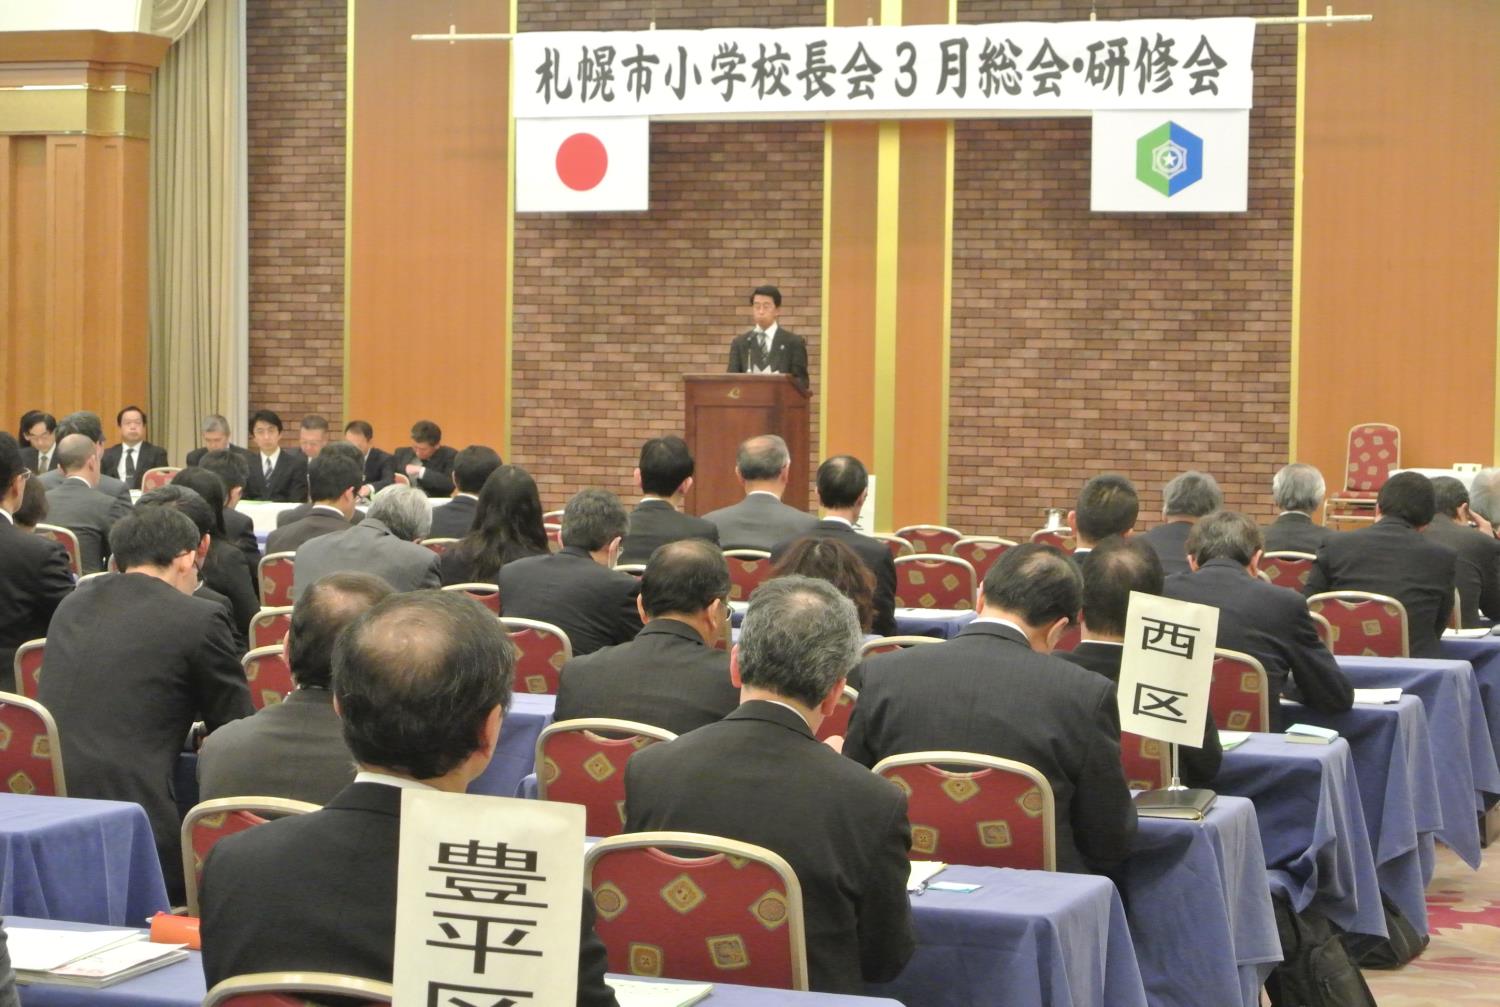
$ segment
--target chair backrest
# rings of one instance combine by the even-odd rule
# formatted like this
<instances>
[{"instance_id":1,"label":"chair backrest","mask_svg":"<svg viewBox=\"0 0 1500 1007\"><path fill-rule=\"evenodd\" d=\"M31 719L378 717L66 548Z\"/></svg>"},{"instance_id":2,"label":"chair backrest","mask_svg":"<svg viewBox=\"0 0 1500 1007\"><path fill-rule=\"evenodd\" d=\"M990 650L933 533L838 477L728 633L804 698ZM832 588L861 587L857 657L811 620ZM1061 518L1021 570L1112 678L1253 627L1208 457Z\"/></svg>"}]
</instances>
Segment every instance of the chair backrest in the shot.
<instances>
[{"instance_id":1,"label":"chair backrest","mask_svg":"<svg viewBox=\"0 0 1500 1007\"><path fill-rule=\"evenodd\" d=\"M1401 602L1390 596L1358 591L1335 591L1313 595L1307 600L1310 611L1323 617L1330 623L1333 654L1386 657L1409 657L1409 638L1407 614Z\"/></svg>"},{"instance_id":2,"label":"chair backrest","mask_svg":"<svg viewBox=\"0 0 1500 1007\"><path fill-rule=\"evenodd\" d=\"M968 561L974 569L977 582L981 583L988 570L1007 549L1015 545L1015 541L993 536L966 536L955 542L950 551L953 555Z\"/></svg>"},{"instance_id":3,"label":"chair backrest","mask_svg":"<svg viewBox=\"0 0 1500 1007\"><path fill-rule=\"evenodd\" d=\"M1065 627L1053 647L1053 652L1072 652L1081 641L1082 626L1080 622L1074 622Z\"/></svg>"},{"instance_id":4,"label":"chair backrest","mask_svg":"<svg viewBox=\"0 0 1500 1007\"><path fill-rule=\"evenodd\" d=\"M565 631L553 624L529 619L502 617L501 621L517 648L519 655L514 677L516 691L538 694L557 694L562 666L572 657L572 645Z\"/></svg>"},{"instance_id":5,"label":"chair backrest","mask_svg":"<svg viewBox=\"0 0 1500 1007\"><path fill-rule=\"evenodd\" d=\"M656 742L673 740L677 735L669 731L635 721L601 718L588 718L556 722L543 729L536 742L535 759L538 799L583 805L587 812L586 833L598 837L618 835L623 830L625 797L625 766L635 752Z\"/></svg>"},{"instance_id":6,"label":"chair backrest","mask_svg":"<svg viewBox=\"0 0 1500 1007\"><path fill-rule=\"evenodd\" d=\"M943 643L944 640L934 637L909 635L911 636L900 636L880 637L866 641L861 645L860 654L860 660L876 655L905 649L912 646Z\"/></svg>"},{"instance_id":7,"label":"chair backrest","mask_svg":"<svg viewBox=\"0 0 1500 1007\"><path fill-rule=\"evenodd\" d=\"M1400 468L1400 431L1395 425L1374 422L1357 424L1350 428L1347 441L1344 490L1361 493L1376 493L1383 487L1391 471Z\"/></svg>"},{"instance_id":8,"label":"chair backrest","mask_svg":"<svg viewBox=\"0 0 1500 1007\"><path fill-rule=\"evenodd\" d=\"M336 996L365 1007L392 1004L393 992L392 985L363 978L328 973L306 972L270 972L237 976L221 981L208 991L203 1002L203 1007L306 1007L308 996Z\"/></svg>"},{"instance_id":9,"label":"chair backrest","mask_svg":"<svg viewBox=\"0 0 1500 1007\"><path fill-rule=\"evenodd\" d=\"M82 576L81 549L77 536L72 530L59 526L43 523L39 523L35 528L35 533L40 536L54 541L63 546L68 556L71 570L75 578Z\"/></svg>"},{"instance_id":10,"label":"chair backrest","mask_svg":"<svg viewBox=\"0 0 1500 1007\"><path fill-rule=\"evenodd\" d=\"M1170 782L1170 751L1165 743L1122 730L1120 742L1121 746L1122 764L1129 788L1136 790L1164 789Z\"/></svg>"},{"instance_id":11,"label":"chair backrest","mask_svg":"<svg viewBox=\"0 0 1500 1007\"><path fill-rule=\"evenodd\" d=\"M251 649L241 659L253 706L258 710L281 702L295 689L295 683L285 656L282 645L278 644Z\"/></svg>"},{"instance_id":12,"label":"chair backrest","mask_svg":"<svg viewBox=\"0 0 1500 1007\"><path fill-rule=\"evenodd\" d=\"M646 568L646 564L642 563L617 563L613 568L618 571L628 573L638 578L642 577Z\"/></svg>"},{"instance_id":13,"label":"chair backrest","mask_svg":"<svg viewBox=\"0 0 1500 1007\"><path fill-rule=\"evenodd\" d=\"M731 583L730 601L747 602L754 590L770 576L772 568L769 551L746 549L731 549L724 551L723 555L728 565Z\"/></svg>"},{"instance_id":14,"label":"chair backrest","mask_svg":"<svg viewBox=\"0 0 1500 1007\"><path fill-rule=\"evenodd\" d=\"M954 556L934 554L909 555L895 558L896 580L896 604L901 607L958 610L970 610L975 606L976 582L974 569L967 561Z\"/></svg>"},{"instance_id":15,"label":"chair backrest","mask_svg":"<svg viewBox=\"0 0 1500 1007\"><path fill-rule=\"evenodd\" d=\"M289 630L292 611L290 606L261 608L251 619L249 625L249 644L252 649L280 645Z\"/></svg>"},{"instance_id":16,"label":"chair backrest","mask_svg":"<svg viewBox=\"0 0 1500 1007\"><path fill-rule=\"evenodd\" d=\"M45 645L45 637L21 643L16 652L13 664L15 682L18 693L30 699L35 699L42 669Z\"/></svg>"},{"instance_id":17,"label":"chair backrest","mask_svg":"<svg viewBox=\"0 0 1500 1007\"><path fill-rule=\"evenodd\" d=\"M291 552L281 552L264 555L258 565L258 576L262 607L289 607L293 604L294 564L295 553Z\"/></svg>"},{"instance_id":18,"label":"chair backrest","mask_svg":"<svg viewBox=\"0 0 1500 1007\"><path fill-rule=\"evenodd\" d=\"M1074 550L1076 542L1068 528L1061 529L1040 529L1031 533L1028 540L1033 543L1053 546L1070 555Z\"/></svg>"},{"instance_id":19,"label":"chair backrest","mask_svg":"<svg viewBox=\"0 0 1500 1007\"><path fill-rule=\"evenodd\" d=\"M1215 724L1219 729L1241 731L1264 732L1271 730L1270 703L1279 699L1270 696L1267 675L1261 662L1250 655L1225 649L1215 649L1209 703Z\"/></svg>"},{"instance_id":20,"label":"chair backrest","mask_svg":"<svg viewBox=\"0 0 1500 1007\"><path fill-rule=\"evenodd\" d=\"M543 517L544 523L555 524L560 527L565 513L564 509L545 511Z\"/></svg>"},{"instance_id":21,"label":"chair backrest","mask_svg":"<svg viewBox=\"0 0 1500 1007\"><path fill-rule=\"evenodd\" d=\"M419 544L433 552L441 555L451 546L461 540L454 537L435 537L421 540Z\"/></svg>"},{"instance_id":22,"label":"chair backrest","mask_svg":"<svg viewBox=\"0 0 1500 1007\"><path fill-rule=\"evenodd\" d=\"M595 900L597 933L607 947L609 971L628 975L742 984L807 991L808 984L801 887L791 866L775 852L750 844L695 833L647 832L602 839L585 856L585 878Z\"/></svg>"},{"instance_id":23,"label":"chair backrest","mask_svg":"<svg viewBox=\"0 0 1500 1007\"><path fill-rule=\"evenodd\" d=\"M477 600L497 616L501 613L501 601L497 583L475 582L469 582L444 586L441 590L462 592Z\"/></svg>"},{"instance_id":24,"label":"chair backrest","mask_svg":"<svg viewBox=\"0 0 1500 1007\"><path fill-rule=\"evenodd\" d=\"M1314 624L1319 638L1323 645L1331 652L1333 647L1333 631L1328 619L1319 613L1310 611L1310 616Z\"/></svg>"},{"instance_id":25,"label":"chair backrest","mask_svg":"<svg viewBox=\"0 0 1500 1007\"><path fill-rule=\"evenodd\" d=\"M1048 780L1034 768L1021 762L976 753L949 751L925 751L892 756L877 762L873 771L897 784L907 795L912 837L910 858L971 865L1055 870L1055 800Z\"/></svg>"},{"instance_id":26,"label":"chair backrest","mask_svg":"<svg viewBox=\"0 0 1500 1007\"><path fill-rule=\"evenodd\" d=\"M561 524L544 523L544 529L548 542L549 551L553 553L559 552L562 547L561 532Z\"/></svg>"},{"instance_id":27,"label":"chair backrest","mask_svg":"<svg viewBox=\"0 0 1500 1007\"><path fill-rule=\"evenodd\" d=\"M917 553L952 554L952 546L963 537L962 533L950 527L928 524L916 524L897 529L895 535L910 542Z\"/></svg>"},{"instance_id":28,"label":"chair backrest","mask_svg":"<svg viewBox=\"0 0 1500 1007\"><path fill-rule=\"evenodd\" d=\"M404 473L398 472L393 474L393 483L395 484L407 486L411 485L410 478Z\"/></svg>"},{"instance_id":29,"label":"chair backrest","mask_svg":"<svg viewBox=\"0 0 1500 1007\"><path fill-rule=\"evenodd\" d=\"M1315 554L1290 551L1266 552L1261 560L1259 569L1273 584L1301 592L1305 586L1316 561Z\"/></svg>"},{"instance_id":30,"label":"chair backrest","mask_svg":"<svg viewBox=\"0 0 1500 1007\"><path fill-rule=\"evenodd\" d=\"M104 577L117 571L112 569L105 571L98 571L83 575L76 580L75 588L79 587L88 582L95 579ZM110 563L113 564L113 556L110 556Z\"/></svg>"},{"instance_id":31,"label":"chair backrest","mask_svg":"<svg viewBox=\"0 0 1500 1007\"><path fill-rule=\"evenodd\" d=\"M181 471L181 467L166 466L147 469L141 474L140 487L142 494L168 485L177 473Z\"/></svg>"},{"instance_id":32,"label":"chair backrest","mask_svg":"<svg viewBox=\"0 0 1500 1007\"><path fill-rule=\"evenodd\" d=\"M916 554L916 550L910 542L898 535L882 533L870 533L871 537L886 543L894 557Z\"/></svg>"},{"instance_id":33,"label":"chair backrest","mask_svg":"<svg viewBox=\"0 0 1500 1007\"><path fill-rule=\"evenodd\" d=\"M816 733L817 740L824 741L832 737L847 735L851 717L857 703L859 692L846 684L833 713L823 719Z\"/></svg>"},{"instance_id":34,"label":"chair backrest","mask_svg":"<svg viewBox=\"0 0 1500 1007\"><path fill-rule=\"evenodd\" d=\"M198 893L204 860L214 845L223 838L264 823L271 818L320 810L319 806L308 802L272 797L231 797L202 802L190 809L184 817L180 832L182 861L189 916L199 916ZM277 879L268 876L265 881L273 885Z\"/></svg>"},{"instance_id":35,"label":"chair backrest","mask_svg":"<svg viewBox=\"0 0 1500 1007\"><path fill-rule=\"evenodd\" d=\"M59 734L54 720L47 709L33 699L10 693L0 692L0 779L3 783L3 791L7 793L67 797Z\"/></svg>"}]
</instances>

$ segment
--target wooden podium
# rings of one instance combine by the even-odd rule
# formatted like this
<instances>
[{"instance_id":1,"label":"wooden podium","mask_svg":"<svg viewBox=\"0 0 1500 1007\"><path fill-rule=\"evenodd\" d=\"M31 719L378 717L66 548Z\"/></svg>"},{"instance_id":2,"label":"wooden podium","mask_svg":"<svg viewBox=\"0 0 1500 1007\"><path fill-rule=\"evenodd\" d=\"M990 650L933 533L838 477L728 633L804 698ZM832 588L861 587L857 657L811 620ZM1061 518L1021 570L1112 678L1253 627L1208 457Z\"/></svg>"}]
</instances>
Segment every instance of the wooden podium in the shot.
<instances>
[{"instance_id":1,"label":"wooden podium","mask_svg":"<svg viewBox=\"0 0 1500 1007\"><path fill-rule=\"evenodd\" d=\"M739 443L761 434L776 434L785 439L792 461L785 503L803 510L808 504L809 417L807 397L786 374L684 374L685 439L696 462L693 490L685 504L690 513L700 515L739 502L744 496L735 471Z\"/></svg>"}]
</instances>

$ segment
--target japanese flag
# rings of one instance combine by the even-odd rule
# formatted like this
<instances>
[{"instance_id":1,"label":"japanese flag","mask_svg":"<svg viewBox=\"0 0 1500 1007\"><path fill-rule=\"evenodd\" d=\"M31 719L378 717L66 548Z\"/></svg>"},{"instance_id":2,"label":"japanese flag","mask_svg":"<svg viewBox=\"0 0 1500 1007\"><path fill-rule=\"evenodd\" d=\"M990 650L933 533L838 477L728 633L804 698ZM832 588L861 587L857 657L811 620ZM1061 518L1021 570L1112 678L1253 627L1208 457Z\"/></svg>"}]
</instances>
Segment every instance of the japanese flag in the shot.
<instances>
[{"instance_id":1,"label":"japanese flag","mask_svg":"<svg viewBox=\"0 0 1500 1007\"><path fill-rule=\"evenodd\" d=\"M649 121L648 117L599 119L517 119L516 124L516 213L587 211L645 211L649 202Z\"/></svg>"}]
</instances>

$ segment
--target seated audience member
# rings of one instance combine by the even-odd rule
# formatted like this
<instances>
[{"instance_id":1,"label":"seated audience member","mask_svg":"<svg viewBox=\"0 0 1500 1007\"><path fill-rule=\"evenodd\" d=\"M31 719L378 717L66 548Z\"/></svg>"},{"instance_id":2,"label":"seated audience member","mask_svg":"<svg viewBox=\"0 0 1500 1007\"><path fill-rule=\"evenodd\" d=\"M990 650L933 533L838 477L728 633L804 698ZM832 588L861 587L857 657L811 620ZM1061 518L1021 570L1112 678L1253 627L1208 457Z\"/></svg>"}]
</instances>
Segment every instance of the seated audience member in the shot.
<instances>
[{"instance_id":1,"label":"seated audience member","mask_svg":"<svg viewBox=\"0 0 1500 1007\"><path fill-rule=\"evenodd\" d=\"M171 784L177 758L196 721L204 721L209 731L254 712L228 617L218 604L190 596L197 585L198 530L187 516L170 507L148 507L121 520L111 533L113 552L121 573L86 582L58 607L47 643L46 669L40 680L38 700L52 713L60 732L69 796L133 802L141 804L150 819L170 898L177 904L182 897L179 815Z\"/></svg>"},{"instance_id":2,"label":"seated audience member","mask_svg":"<svg viewBox=\"0 0 1500 1007\"><path fill-rule=\"evenodd\" d=\"M208 586L202 578L201 571L212 545L212 536L216 529L216 523L211 506L201 495L186 485L178 484L159 487L142 495L137 503L137 508L165 506L178 510L192 520L200 536L197 558L200 574L198 585L192 593L194 597L210 600L224 609L233 624L239 620L234 602L230 598ZM248 626L235 628L236 651L242 654L248 649Z\"/></svg>"},{"instance_id":3,"label":"seated audience member","mask_svg":"<svg viewBox=\"0 0 1500 1007\"><path fill-rule=\"evenodd\" d=\"M1083 873L1111 869L1128 855L1136 828L1136 816L1121 764L1115 685L1100 676L1050 654L1052 646L1079 611L1083 582L1075 564L1054 547L1028 543L1008 549L985 575L978 617L950 642L879 655L865 662L864 682L843 750L845 755L870 768L889 755L928 750L968 751L1015 760L1034 767L1051 782L1056 804L1056 853L1058 870Z\"/></svg>"},{"instance_id":4,"label":"seated audience member","mask_svg":"<svg viewBox=\"0 0 1500 1007\"><path fill-rule=\"evenodd\" d=\"M1074 509L1067 515L1067 522L1073 532L1075 545L1073 556L1076 562L1081 563L1086 555L1099 544L1111 536L1126 536L1132 533L1139 511L1139 501L1134 485L1125 477L1112 472L1090 478L1080 490Z\"/></svg>"},{"instance_id":5,"label":"seated audience member","mask_svg":"<svg viewBox=\"0 0 1500 1007\"><path fill-rule=\"evenodd\" d=\"M99 459L95 444L84 434L71 434L61 439L57 448L58 470L63 476L62 482L47 491L47 507L51 524L66 528L74 533L78 540L83 574L101 572L108 555L108 533L116 522L130 513L130 505L96 490L100 480Z\"/></svg>"},{"instance_id":6,"label":"seated audience member","mask_svg":"<svg viewBox=\"0 0 1500 1007\"><path fill-rule=\"evenodd\" d=\"M824 580L830 583L854 604L862 633L870 634L875 612L874 605L875 576L850 546L834 538L808 536L794 541L780 556L773 566L771 578L795 574ZM851 680L850 684L858 688L858 682Z\"/></svg>"},{"instance_id":7,"label":"seated audience member","mask_svg":"<svg viewBox=\"0 0 1500 1007\"><path fill-rule=\"evenodd\" d=\"M243 447L232 444L229 423L223 415L212 414L205 417L201 424L201 446L189 452L185 460L186 467L199 465L204 457L210 452L229 451L245 460L247 469L250 463L255 460L254 453Z\"/></svg>"},{"instance_id":8,"label":"seated audience member","mask_svg":"<svg viewBox=\"0 0 1500 1007\"><path fill-rule=\"evenodd\" d=\"M22 461L18 443L7 433L0 433L0 569L5 572L0 578L0 691L15 692L13 663L16 649L23 643L47 636L54 611L62 601L73 593L74 583L67 554L61 545L51 540L26 533L15 526L13 516L21 505L27 484L34 481L31 471Z\"/></svg>"},{"instance_id":9,"label":"seated audience member","mask_svg":"<svg viewBox=\"0 0 1500 1007\"><path fill-rule=\"evenodd\" d=\"M641 582L627 573L611 569L629 520L616 495L604 490L592 488L578 491L566 504L561 530L562 549L558 553L518 559L502 566L497 577L503 615L550 622L567 632L575 657L634 639L642 627L637 602Z\"/></svg>"},{"instance_id":10,"label":"seated audience member","mask_svg":"<svg viewBox=\"0 0 1500 1007\"><path fill-rule=\"evenodd\" d=\"M718 529L712 522L680 512L684 497L691 490L694 461L684 441L679 436L652 438L643 445L634 478L644 497L630 514L628 530L621 544L619 563L646 563L657 547L669 542L689 538L702 538L718 545Z\"/></svg>"},{"instance_id":11,"label":"seated audience member","mask_svg":"<svg viewBox=\"0 0 1500 1007\"><path fill-rule=\"evenodd\" d=\"M256 577L243 554L228 538L224 530L224 504L223 485L214 474L201 467L183 469L174 476L171 485L189 488L205 501L212 517L209 549L202 559L200 572L204 584L213 591L229 599L234 611L234 627L236 639L242 650L248 646L248 624L260 608Z\"/></svg>"},{"instance_id":12,"label":"seated audience member","mask_svg":"<svg viewBox=\"0 0 1500 1007\"><path fill-rule=\"evenodd\" d=\"M665 830L705 833L763 846L789 861L802 888L810 988L822 992L862 994L865 982L887 981L898 975L915 949L906 887L910 836L905 795L894 785L864 770L815 739L815 732L842 696L845 673L855 664L861 635L851 603L826 582L790 575L762 585L751 600L731 666L732 681L741 688L741 705L723 720L636 753L626 766L626 832Z\"/></svg>"},{"instance_id":13,"label":"seated audience member","mask_svg":"<svg viewBox=\"0 0 1500 1007\"><path fill-rule=\"evenodd\" d=\"M634 640L572 659L563 667L554 721L598 716L636 721L681 734L719 720L739 706L739 690L730 681L728 652L715 649L713 643L722 637L728 620L729 571L720 551L701 539L686 539L657 548L642 576L637 604L644 626Z\"/></svg>"},{"instance_id":14,"label":"seated audience member","mask_svg":"<svg viewBox=\"0 0 1500 1007\"><path fill-rule=\"evenodd\" d=\"M346 442L355 446L360 451L365 477L360 496L365 499L394 482L395 460L391 454L373 446L374 427L364 420L353 420L346 425L344 433Z\"/></svg>"},{"instance_id":15,"label":"seated audience member","mask_svg":"<svg viewBox=\"0 0 1500 1007\"><path fill-rule=\"evenodd\" d=\"M480 491L471 530L443 553L440 562L440 576L444 585L467 583L496 583L501 567L514 560L550 554L538 489L530 474L518 466L500 465L486 478Z\"/></svg>"},{"instance_id":16,"label":"seated audience member","mask_svg":"<svg viewBox=\"0 0 1500 1007\"><path fill-rule=\"evenodd\" d=\"M1481 533L1496 537L1496 530L1500 525L1500 469L1488 468L1475 473L1468 486L1470 518Z\"/></svg>"},{"instance_id":17,"label":"seated audience member","mask_svg":"<svg viewBox=\"0 0 1500 1007\"><path fill-rule=\"evenodd\" d=\"M269 410L259 410L251 417L252 434L257 451L250 461L244 495L249 500L298 503L307 501L307 459L298 451L292 449L282 450L280 443L283 428L280 416Z\"/></svg>"},{"instance_id":18,"label":"seated audience member","mask_svg":"<svg viewBox=\"0 0 1500 1007\"><path fill-rule=\"evenodd\" d=\"M454 489L452 476L457 454L455 449L442 443L442 432L438 424L428 420L420 420L410 429L411 446L397 449L393 457L394 472L406 475L412 485L420 488L430 497L450 497Z\"/></svg>"},{"instance_id":19,"label":"seated audience member","mask_svg":"<svg viewBox=\"0 0 1500 1007\"><path fill-rule=\"evenodd\" d=\"M1456 554L1455 581L1460 597L1461 625L1468 628L1482 625L1480 615L1491 621L1500 620L1500 541L1472 526L1468 490L1460 480L1446 475L1432 480L1435 502L1435 515L1423 533L1430 539L1453 550Z\"/></svg>"},{"instance_id":20,"label":"seated audience member","mask_svg":"<svg viewBox=\"0 0 1500 1007\"><path fill-rule=\"evenodd\" d=\"M1163 593L1169 597L1219 608L1217 647L1254 656L1264 666L1268 681L1272 730L1281 731L1285 725L1277 699L1284 694L1322 712L1340 712L1352 707L1352 686L1318 635L1304 599L1292 590L1264 582L1256 575L1263 548L1259 528L1246 515L1221 510L1197 522L1187 544L1191 573L1167 578ZM1295 691L1288 691L1288 676L1295 684Z\"/></svg>"},{"instance_id":21,"label":"seated audience member","mask_svg":"<svg viewBox=\"0 0 1500 1007\"><path fill-rule=\"evenodd\" d=\"M52 414L39 410L31 410L24 414L20 421L20 432L18 440L24 465L34 474L39 475L48 471L54 466L57 420Z\"/></svg>"},{"instance_id":22,"label":"seated audience member","mask_svg":"<svg viewBox=\"0 0 1500 1007\"><path fill-rule=\"evenodd\" d=\"M250 466L243 452L236 450L213 450L201 456L198 466L218 475L225 488L225 504L222 514L225 535L245 556L249 566L258 583L258 566L262 555L253 519L237 509L242 497Z\"/></svg>"},{"instance_id":23,"label":"seated audience member","mask_svg":"<svg viewBox=\"0 0 1500 1007\"><path fill-rule=\"evenodd\" d=\"M1435 496L1430 479L1416 472L1401 472L1390 477L1377 494L1376 522L1369 527L1333 536L1322 546L1303 592L1305 596L1330 591L1351 590L1384 594L1398 599L1406 609L1410 657L1439 658L1439 639L1448 622L1454 600L1457 557L1453 550L1420 534L1435 515Z\"/></svg>"},{"instance_id":24,"label":"seated audience member","mask_svg":"<svg viewBox=\"0 0 1500 1007\"><path fill-rule=\"evenodd\" d=\"M336 449L341 445L331 445L308 465L309 491L313 501L303 516L283 525L278 521L278 528L270 534L267 541L267 553L295 552L304 543L319 536L349 529L357 512L354 499L364 478L359 463Z\"/></svg>"},{"instance_id":25,"label":"seated audience member","mask_svg":"<svg viewBox=\"0 0 1500 1007\"><path fill-rule=\"evenodd\" d=\"M15 527L27 532L34 532L37 525L48 522L47 492L37 479L27 479L24 484L24 489L20 505L12 516Z\"/></svg>"},{"instance_id":26,"label":"seated audience member","mask_svg":"<svg viewBox=\"0 0 1500 1007\"><path fill-rule=\"evenodd\" d=\"M399 592L440 587L437 554L417 544L430 530L431 506L424 493L416 487L393 485L380 492L372 501L363 521L345 530L319 536L304 542L295 553L293 587L294 601L310 585L331 574L343 572L363 572L379 577Z\"/></svg>"},{"instance_id":27,"label":"seated audience member","mask_svg":"<svg viewBox=\"0 0 1500 1007\"><path fill-rule=\"evenodd\" d=\"M140 407L131 404L117 413L117 427L120 433L121 442L105 450L101 463L101 470L118 478L132 490L140 490L142 473L150 469L169 466L169 462L166 450L145 440L146 415Z\"/></svg>"},{"instance_id":28,"label":"seated audience member","mask_svg":"<svg viewBox=\"0 0 1500 1007\"><path fill-rule=\"evenodd\" d=\"M210 987L229 977L258 972L305 971L344 974L389 983L392 979L396 924L396 880L403 789L431 789L460 794L487 767L500 735L517 657L499 621L475 601L457 593L423 592L389 597L354 619L333 647L333 691L344 739L357 762L358 775L320 811L279 819L221 840L206 857L201 892L204 979ZM592 898L583 892L577 1004L600 1007L616 1003L605 981L606 951L594 931Z\"/></svg>"},{"instance_id":29,"label":"seated audience member","mask_svg":"<svg viewBox=\"0 0 1500 1007\"><path fill-rule=\"evenodd\" d=\"M330 576L310 586L293 608L290 630L281 646L297 688L281 702L267 705L252 716L225 725L204 740L197 763L201 800L249 796L273 796L325 805L354 780L355 762L344 739L331 690L333 650L340 635L355 619L394 592L387 583L367 574L345 573Z\"/></svg>"},{"instance_id":30,"label":"seated audience member","mask_svg":"<svg viewBox=\"0 0 1500 1007\"><path fill-rule=\"evenodd\" d=\"M316 501L312 496L311 474L309 474L309 502L278 510L275 517L277 529L302 520L310 514ZM319 456L331 455L342 456L355 465L356 469L362 469L363 457L357 448L344 441L336 441L324 446ZM349 519L349 523L356 524L363 520L363 514L356 506ZM357 487L356 500L360 493ZM309 463L309 472L313 466ZM268 548L268 552L276 551Z\"/></svg>"},{"instance_id":31,"label":"seated audience member","mask_svg":"<svg viewBox=\"0 0 1500 1007\"><path fill-rule=\"evenodd\" d=\"M1160 561L1154 550L1144 543L1111 536L1089 552L1081 565L1084 583L1082 597L1082 639L1072 652L1057 652L1058 657L1099 674L1117 686L1121 667L1126 620L1132 591L1161 596L1164 582ZM1187 787L1210 788L1222 761L1222 747L1211 712L1207 715L1202 748L1179 746L1180 777Z\"/></svg>"},{"instance_id":32,"label":"seated audience member","mask_svg":"<svg viewBox=\"0 0 1500 1007\"><path fill-rule=\"evenodd\" d=\"M817 525L817 518L806 511L782 502L788 484L791 460L785 441L777 435L762 435L745 440L738 448L736 474L746 494L742 501L703 516L717 527L720 543L724 549L755 549L769 551L778 543L807 534Z\"/></svg>"},{"instance_id":33,"label":"seated audience member","mask_svg":"<svg viewBox=\"0 0 1500 1007\"><path fill-rule=\"evenodd\" d=\"M58 447L68 435L81 434L93 442L96 455L101 457L106 449L101 420L96 413L81 411L66 415L58 423L56 434ZM122 481L106 473L100 472L95 488L106 495L118 499L127 507L131 505L129 489ZM60 451L54 449L53 468L38 476L40 483L49 491L62 484L65 477L60 467Z\"/></svg>"},{"instance_id":34,"label":"seated audience member","mask_svg":"<svg viewBox=\"0 0 1500 1007\"><path fill-rule=\"evenodd\" d=\"M817 473L817 492L825 515L808 534L820 538L833 538L850 547L874 574L875 582L873 632L882 636L896 635L894 614L896 579L894 560L887 543L857 532L853 527L863 505L868 487L868 477L865 467L857 458L845 455L831 458L821 464ZM796 539L781 542L771 549L773 560L779 560Z\"/></svg>"},{"instance_id":35,"label":"seated audience member","mask_svg":"<svg viewBox=\"0 0 1500 1007\"><path fill-rule=\"evenodd\" d=\"M327 419L318 414L309 414L303 418L299 426L299 449L309 462L317 457L329 441L329 424Z\"/></svg>"},{"instance_id":36,"label":"seated audience member","mask_svg":"<svg viewBox=\"0 0 1500 1007\"><path fill-rule=\"evenodd\" d=\"M1221 490L1212 476L1196 471L1188 471L1175 477L1167 483L1163 490L1163 522L1144 533L1144 540L1158 553L1166 576L1188 572L1186 541L1193 526L1201 517L1220 508L1223 500Z\"/></svg>"},{"instance_id":37,"label":"seated audience member","mask_svg":"<svg viewBox=\"0 0 1500 1007\"><path fill-rule=\"evenodd\" d=\"M1280 513L1274 522L1262 529L1266 552L1299 552L1315 555L1325 540L1338 533L1314 522L1313 515L1323 503L1326 488L1323 476L1315 466L1302 463L1292 463L1280 468L1273 479L1272 492L1274 501Z\"/></svg>"},{"instance_id":38,"label":"seated audience member","mask_svg":"<svg viewBox=\"0 0 1500 1007\"><path fill-rule=\"evenodd\" d=\"M473 525L477 507L478 496L490 475L501 465L501 456L491 448L481 445L471 445L456 454L453 472L455 491L453 496L445 505L434 507L431 538L460 538L468 534Z\"/></svg>"}]
</instances>

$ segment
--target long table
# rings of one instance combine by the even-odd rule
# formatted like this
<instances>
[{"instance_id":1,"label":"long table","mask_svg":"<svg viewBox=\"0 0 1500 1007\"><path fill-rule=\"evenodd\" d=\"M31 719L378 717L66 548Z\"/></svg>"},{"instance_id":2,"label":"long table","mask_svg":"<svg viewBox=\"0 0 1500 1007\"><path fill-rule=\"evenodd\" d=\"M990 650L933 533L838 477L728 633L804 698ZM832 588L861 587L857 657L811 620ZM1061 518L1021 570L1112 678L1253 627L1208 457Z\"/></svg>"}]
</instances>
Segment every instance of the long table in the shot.
<instances>
[{"instance_id":1,"label":"long table","mask_svg":"<svg viewBox=\"0 0 1500 1007\"><path fill-rule=\"evenodd\" d=\"M552 722L556 699L555 695L516 693L502 723L499 743L485 771L469 785L468 792L503 797L517 797L523 779L533 773L535 762L535 744L542 730Z\"/></svg>"},{"instance_id":2,"label":"long table","mask_svg":"<svg viewBox=\"0 0 1500 1007\"><path fill-rule=\"evenodd\" d=\"M1476 638L1443 638L1440 642L1440 654L1443 659L1468 661L1472 667L1480 701L1488 727L1494 752L1500 757L1500 636L1491 636Z\"/></svg>"}]
</instances>

